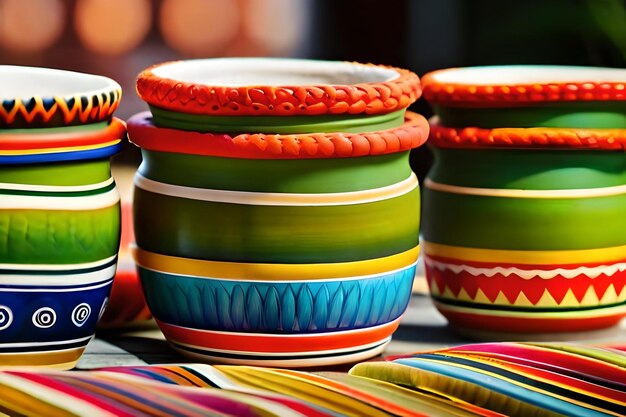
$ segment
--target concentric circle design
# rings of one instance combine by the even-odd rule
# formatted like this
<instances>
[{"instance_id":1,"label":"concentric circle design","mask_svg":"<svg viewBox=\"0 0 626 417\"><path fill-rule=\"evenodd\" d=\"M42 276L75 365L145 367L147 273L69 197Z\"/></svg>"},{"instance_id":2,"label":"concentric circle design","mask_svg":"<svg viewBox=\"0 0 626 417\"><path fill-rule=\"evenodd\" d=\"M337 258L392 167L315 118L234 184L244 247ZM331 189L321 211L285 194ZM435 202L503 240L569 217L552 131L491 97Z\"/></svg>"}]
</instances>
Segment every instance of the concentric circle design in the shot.
<instances>
[{"instance_id":1,"label":"concentric circle design","mask_svg":"<svg viewBox=\"0 0 626 417\"><path fill-rule=\"evenodd\" d=\"M82 303L77 305L72 312L71 318L73 323L78 327L82 327L91 315L91 307L86 303Z\"/></svg>"},{"instance_id":2,"label":"concentric circle design","mask_svg":"<svg viewBox=\"0 0 626 417\"><path fill-rule=\"evenodd\" d=\"M12 324L13 320L13 315L12 311L9 307L2 305L0 305L0 331L6 329Z\"/></svg>"},{"instance_id":3,"label":"concentric circle design","mask_svg":"<svg viewBox=\"0 0 626 417\"><path fill-rule=\"evenodd\" d=\"M49 307L43 307L34 312L32 318L32 322L36 327L44 329L52 327L56 322L57 318L55 310Z\"/></svg>"}]
</instances>

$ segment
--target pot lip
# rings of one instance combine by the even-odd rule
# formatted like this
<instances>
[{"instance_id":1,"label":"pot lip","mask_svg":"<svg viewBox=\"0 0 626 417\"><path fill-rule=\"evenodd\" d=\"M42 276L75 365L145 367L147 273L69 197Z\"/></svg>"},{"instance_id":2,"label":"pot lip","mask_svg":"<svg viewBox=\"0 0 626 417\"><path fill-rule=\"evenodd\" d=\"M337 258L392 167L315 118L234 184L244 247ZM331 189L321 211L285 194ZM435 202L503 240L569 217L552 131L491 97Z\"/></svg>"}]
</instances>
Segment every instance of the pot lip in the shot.
<instances>
[{"instance_id":1,"label":"pot lip","mask_svg":"<svg viewBox=\"0 0 626 417\"><path fill-rule=\"evenodd\" d=\"M347 114L380 114L406 108L421 95L419 77L411 71L388 66L342 61L329 61L287 58L248 58L219 58L197 59L165 62L151 66L140 73L137 80L137 92L142 99L152 105L166 109L188 113L214 115L296 115Z\"/></svg>"},{"instance_id":2,"label":"pot lip","mask_svg":"<svg viewBox=\"0 0 626 417\"><path fill-rule=\"evenodd\" d=\"M104 76L50 68L6 65L0 65L0 129L52 127L92 123L110 119L120 102L122 93L121 87L116 81Z\"/></svg>"},{"instance_id":3,"label":"pot lip","mask_svg":"<svg viewBox=\"0 0 626 417\"><path fill-rule=\"evenodd\" d=\"M11 100L18 100L26 101L33 98L50 99L58 98L69 99L78 96L96 96L121 90L121 86L115 81L105 76L51 68L9 65L0 65L0 101ZM21 77L30 81L27 83L18 82ZM16 91L21 89L26 89L22 94ZM17 93L8 93L13 91Z\"/></svg>"},{"instance_id":4,"label":"pot lip","mask_svg":"<svg viewBox=\"0 0 626 417\"><path fill-rule=\"evenodd\" d=\"M298 134L245 134L231 135L219 133L203 133L155 126L148 111L133 115L128 121L129 140L142 149L165 152L249 159L302 159L341 158L380 155L406 151L424 144L428 137L429 128L428 121L421 115L411 112L406 112L404 125L376 132L360 133L345 133L341 132Z\"/></svg>"},{"instance_id":5,"label":"pot lip","mask_svg":"<svg viewBox=\"0 0 626 417\"><path fill-rule=\"evenodd\" d=\"M437 116L429 119L430 125L429 145L439 148L463 148L478 149L499 148L522 149L562 149L577 150L620 151L626 150L626 129L594 129L537 127L533 128L505 128L451 127L441 125Z\"/></svg>"},{"instance_id":6,"label":"pot lip","mask_svg":"<svg viewBox=\"0 0 626 417\"><path fill-rule=\"evenodd\" d=\"M602 67L553 65L502 65L495 66L458 67L433 71L423 75L422 82L425 99L432 104L465 107L483 107L516 106L527 104L581 101L626 101L626 69Z\"/></svg>"}]
</instances>

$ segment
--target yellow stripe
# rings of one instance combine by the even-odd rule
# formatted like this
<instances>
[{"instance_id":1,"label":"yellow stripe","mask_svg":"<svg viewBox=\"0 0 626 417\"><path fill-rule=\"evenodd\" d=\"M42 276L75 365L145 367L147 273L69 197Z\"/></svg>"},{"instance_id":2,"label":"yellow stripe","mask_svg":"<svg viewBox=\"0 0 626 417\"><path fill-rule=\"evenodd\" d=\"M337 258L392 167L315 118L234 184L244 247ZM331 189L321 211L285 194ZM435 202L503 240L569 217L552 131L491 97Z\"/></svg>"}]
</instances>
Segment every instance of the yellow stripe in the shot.
<instances>
[{"instance_id":1,"label":"yellow stripe","mask_svg":"<svg viewBox=\"0 0 626 417\"><path fill-rule=\"evenodd\" d=\"M73 368L83 353L86 347L79 347L65 350L46 352L9 353L3 353L0 357L0 371L6 367L21 366L34 366L65 370Z\"/></svg>"},{"instance_id":2,"label":"yellow stripe","mask_svg":"<svg viewBox=\"0 0 626 417\"><path fill-rule=\"evenodd\" d=\"M419 253L419 246L407 251L386 257L354 262L309 264L278 264L225 262L190 259L158 254L146 251L137 247L133 247L133 255L137 264L148 269L175 274L217 278L268 281L293 280L309 280L354 277L385 273L412 265L417 260Z\"/></svg>"},{"instance_id":3,"label":"yellow stripe","mask_svg":"<svg viewBox=\"0 0 626 417\"><path fill-rule=\"evenodd\" d=\"M118 139L113 141L93 145L75 146L64 147L48 148L30 149L24 150L0 150L0 155L25 155L42 154L62 152L81 151L86 150L90 150L103 148L117 144L122 140Z\"/></svg>"},{"instance_id":4,"label":"yellow stripe","mask_svg":"<svg viewBox=\"0 0 626 417\"><path fill-rule=\"evenodd\" d=\"M423 241L424 251L426 255L450 258L464 261L485 262L495 263L495 262L519 264L530 264L534 265L551 264L576 264L601 262L621 260L626 259L626 245L606 248L579 250L530 251L512 250L483 249L444 245Z\"/></svg>"}]
</instances>

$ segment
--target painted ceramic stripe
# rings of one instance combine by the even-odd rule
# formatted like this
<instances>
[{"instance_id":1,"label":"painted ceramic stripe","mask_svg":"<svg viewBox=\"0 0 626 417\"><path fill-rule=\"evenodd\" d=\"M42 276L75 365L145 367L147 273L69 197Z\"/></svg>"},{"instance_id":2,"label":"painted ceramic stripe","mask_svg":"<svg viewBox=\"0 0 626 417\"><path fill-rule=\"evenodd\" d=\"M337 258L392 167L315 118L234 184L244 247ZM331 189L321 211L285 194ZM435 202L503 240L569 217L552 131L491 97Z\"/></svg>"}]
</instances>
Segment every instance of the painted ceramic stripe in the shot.
<instances>
[{"instance_id":1,"label":"painted ceramic stripe","mask_svg":"<svg viewBox=\"0 0 626 417\"><path fill-rule=\"evenodd\" d=\"M10 150L4 150L0 149L0 155L3 156L38 155L43 154L51 154L71 152L86 151L102 149L114 146L120 144L121 139L117 139L110 141L91 145L75 146L42 148L34 149Z\"/></svg>"},{"instance_id":2,"label":"painted ceramic stripe","mask_svg":"<svg viewBox=\"0 0 626 417\"><path fill-rule=\"evenodd\" d=\"M17 169L13 166L5 166L0 164L0 182L6 184L14 184L21 189L25 189L30 186L39 187L65 187L84 186L88 187L111 180L110 163L108 159L98 159L89 161L55 162L49 162L44 164L22 165Z\"/></svg>"},{"instance_id":3,"label":"painted ceramic stripe","mask_svg":"<svg viewBox=\"0 0 626 417\"><path fill-rule=\"evenodd\" d=\"M190 155L141 150L144 160L138 171L141 175L154 181L197 188L274 193L335 193L359 191L385 187L402 181L411 175L408 152L402 152L385 155L346 158L275 160L269 159L257 160Z\"/></svg>"},{"instance_id":4,"label":"painted ceramic stripe","mask_svg":"<svg viewBox=\"0 0 626 417\"><path fill-rule=\"evenodd\" d=\"M582 319L601 318L622 316L626 314L626 304L622 303L610 306L599 306L595 308L557 309L536 309L506 308L508 306L465 303L444 299L436 298L435 303L438 309L447 310L458 313L472 314L515 319L532 319L540 321L543 320L557 320L561 321ZM564 330L556 328L559 331L568 331ZM510 330L515 327L509 327L509 332Z\"/></svg>"},{"instance_id":5,"label":"painted ceramic stripe","mask_svg":"<svg viewBox=\"0 0 626 417\"><path fill-rule=\"evenodd\" d=\"M364 204L314 207L308 206L259 206L211 202L178 198L152 193L137 187L134 198L134 206L142 221L135 224L136 241L138 246L147 251L183 257L216 261L264 263L326 263L358 261L388 256L409 250L418 245L419 217L419 189L415 188L408 193L395 198ZM175 216L163 216L162 212L179 213Z\"/></svg>"},{"instance_id":6,"label":"painted ceramic stripe","mask_svg":"<svg viewBox=\"0 0 626 417\"><path fill-rule=\"evenodd\" d=\"M438 244L432 242L422 241L423 252L428 255L464 261L517 264L541 265L595 263L622 261L626 256L626 245L594 249L538 251L486 249Z\"/></svg>"},{"instance_id":7,"label":"painted ceramic stripe","mask_svg":"<svg viewBox=\"0 0 626 417\"><path fill-rule=\"evenodd\" d=\"M45 274L13 274L8 271L0 271L2 278L0 288L0 292L7 291L43 291L56 292L75 291L91 289L110 283L115 274L116 266L113 264L101 270L87 273ZM93 287L97 282L99 286Z\"/></svg>"},{"instance_id":8,"label":"painted ceramic stripe","mask_svg":"<svg viewBox=\"0 0 626 417\"><path fill-rule=\"evenodd\" d=\"M196 200L236 204L274 206L327 206L361 204L379 201L396 197L403 195L418 187L417 177L413 174L401 182L385 187L370 190L339 193L308 193L304 194L288 193L263 193L208 189L188 187L163 183L151 180L137 172L134 182L135 186L150 192L176 197Z\"/></svg>"},{"instance_id":9,"label":"painted ceramic stripe","mask_svg":"<svg viewBox=\"0 0 626 417\"><path fill-rule=\"evenodd\" d=\"M600 197L618 195L626 193L626 185L599 188L579 189L541 190L517 189L503 189L487 188L465 187L440 183L436 182L429 178L426 178L424 184L426 188L442 192L457 194L480 196L511 198L546 199L570 199Z\"/></svg>"},{"instance_id":10,"label":"painted ceramic stripe","mask_svg":"<svg viewBox=\"0 0 626 417\"><path fill-rule=\"evenodd\" d=\"M108 266L116 261L117 261L117 255L114 255L101 260L91 262L68 264L32 264L0 263L0 270L4 270L23 271L27 273L43 273L48 272L52 273L57 272L65 274L75 271L79 272L87 270L91 270L100 269Z\"/></svg>"},{"instance_id":11,"label":"painted ceramic stripe","mask_svg":"<svg viewBox=\"0 0 626 417\"><path fill-rule=\"evenodd\" d=\"M435 182L465 187L473 187L495 189L546 190L587 189L620 186L626 183L626 171L624 167L623 152L600 152L596 150L522 149L445 149L433 147L435 162L428 176ZM467 165L471 162L471 168ZM532 159L532 164L528 163Z\"/></svg>"},{"instance_id":12,"label":"painted ceramic stripe","mask_svg":"<svg viewBox=\"0 0 626 417\"><path fill-rule=\"evenodd\" d=\"M54 210L68 210L72 211L93 210L110 207L119 203L120 197L117 190L114 186L107 191L99 194L75 197L71 196L57 197L29 195L19 195L3 194L0 199L0 209L31 209Z\"/></svg>"},{"instance_id":13,"label":"painted ceramic stripe","mask_svg":"<svg viewBox=\"0 0 626 417\"><path fill-rule=\"evenodd\" d=\"M324 331L342 331L379 325L392 321L403 314L410 300L415 268L411 267L407 269L372 278L348 280L342 279L298 282L292 281L268 282L226 280L173 276L140 268L139 272L146 299L154 316L165 323L209 330L263 332L287 334L317 333ZM171 305L185 305L185 308L173 309Z\"/></svg>"},{"instance_id":14,"label":"painted ceramic stripe","mask_svg":"<svg viewBox=\"0 0 626 417\"><path fill-rule=\"evenodd\" d=\"M119 205L115 204L106 208L93 210L47 210L43 209L15 210L0 210L0 259L6 264L73 264L85 262L97 262L117 254L119 247ZM65 203L71 203L72 198L67 198Z\"/></svg>"},{"instance_id":15,"label":"painted ceramic stripe","mask_svg":"<svg viewBox=\"0 0 626 417\"><path fill-rule=\"evenodd\" d=\"M201 132L226 133L243 133L296 134L336 132L368 133L402 126L405 120L405 109L389 113L370 115L318 115L313 117L309 116L215 116L203 114L196 114L171 111L157 106L149 106L155 125L162 127Z\"/></svg>"},{"instance_id":16,"label":"painted ceramic stripe","mask_svg":"<svg viewBox=\"0 0 626 417\"><path fill-rule=\"evenodd\" d=\"M68 340L58 340L42 342L30 342L8 343L0 343L0 351L11 351L20 352L24 348L28 348L29 352L32 352L34 347L40 350L60 351L61 350L72 349L79 347L86 346L93 337L94 336L88 336L86 337Z\"/></svg>"},{"instance_id":17,"label":"painted ceramic stripe","mask_svg":"<svg viewBox=\"0 0 626 417\"><path fill-rule=\"evenodd\" d=\"M419 254L419 246L401 253L385 257L361 261L336 263L300 264L273 264L209 261L163 255L143 250L135 246L133 254L138 265L147 269L178 275L213 278L253 281L266 281L297 280L301 281L346 278L352 277L359 279L387 274L414 266Z\"/></svg>"},{"instance_id":18,"label":"painted ceramic stripe","mask_svg":"<svg viewBox=\"0 0 626 417\"><path fill-rule=\"evenodd\" d=\"M525 250L575 250L601 248L626 245L626 194L574 199L552 199L506 198L470 195L453 194L426 188L424 192L424 212L423 235L426 240L448 245L494 249Z\"/></svg>"},{"instance_id":19,"label":"painted ceramic stripe","mask_svg":"<svg viewBox=\"0 0 626 417\"><path fill-rule=\"evenodd\" d=\"M0 373L0 384L16 388L40 400L78 416L109 417L115 417L115 414L104 411L99 407L89 402L70 395L66 392L59 391L44 385L33 382L15 375L4 373Z\"/></svg>"},{"instance_id":20,"label":"painted ceramic stripe","mask_svg":"<svg viewBox=\"0 0 626 417\"><path fill-rule=\"evenodd\" d=\"M576 278L580 275L584 275L589 278L593 279L602 274L609 276L613 275L618 272L622 272L626 271L626 262L622 262L609 265L603 265L595 267L579 267L570 269L560 268L543 270L539 269L521 269L513 267L504 268L504 267L483 268L462 264L457 264L442 262L426 257L425 262L428 266L436 268L442 271L449 270L455 274L459 274L465 272L474 276L483 275L487 277L492 277L499 274L507 277L511 275L515 275L527 280L531 279L540 278L545 280L560 276L570 279Z\"/></svg>"},{"instance_id":21,"label":"painted ceramic stripe","mask_svg":"<svg viewBox=\"0 0 626 417\"><path fill-rule=\"evenodd\" d=\"M29 184L7 183L0 183L0 194L7 190L26 191L49 193L69 193L91 191L95 191L103 189L108 189L109 186L114 185L114 179L112 178L107 179L107 180L93 184L77 185L47 185Z\"/></svg>"},{"instance_id":22,"label":"painted ceramic stripe","mask_svg":"<svg viewBox=\"0 0 626 417\"><path fill-rule=\"evenodd\" d=\"M399 325L401 317L391 322L377 326L347 331L329 332L313 334L293 334L289 335L265 333L242 333L219 331L202 330L168 324L157 320L157 323L168 339L180 344L185 344L208 349L217 349L227 351L241 351L248 352L253 345L255 352L280 353L312 352L329 350L346 349L356 346L371 344L386 339L396 330Z\"/></svg>"},{"instance_id":23,"label":"painted ceramic stripe","mask_svg":"<svg viewBox=\"0 0 626 417\"><path fill-rule=\"evenodd\" d=\"M64 151L49 153L42 153L22 155L0 155L0 164L22 164L45 163L83 160L107 158L121 151L123 142L119 141L110 146L84 150Z\"/></svg>"},{"instance_id":24,"label":"painted ceramic stripe","mask_svg":"<svg viewBox=\"0 0 626 417\"><path fill-rule=\"evenodd\" d=\"M61 293L65 292L70 293L75 293L81 291L86 291L101 288L108 286L112 283L115 271L115 267L113 266L106 271L107 275L102 274L97 276L98 281L94 285L84 286L67 286L57 282L57 286L49 286L47 284L42 284L39 275L33 278L38 279L40 284L36 284L32 286L14 287L0 287L0 293L5 292L13 293L20 292L32 292ZM28 279L28 277L21 276L24 283L24 278ZM104 281L100 280L105 276L107 276Z\"/></svg>"},{"instance_id":25,"label":"painted ceramic stripe","mask_svg":"<svg viewBox=\"0 0 626 417\"><path fill-rule=\"evenodd\" d=\"M342 356L346 354L351 354L363 352L380 347L389 343L391 337L368 344L339 349L326 350L311 352L267 352L245 351L237 351L206 348L188 344L184 344L172 342L176 348L187 350L191 352L209 355L220 358L231 358L244 359L261 360L268 359L266 360L283 359L287 360L298 359L304 359L320 357Z\"/></svg>"}]
</instances>

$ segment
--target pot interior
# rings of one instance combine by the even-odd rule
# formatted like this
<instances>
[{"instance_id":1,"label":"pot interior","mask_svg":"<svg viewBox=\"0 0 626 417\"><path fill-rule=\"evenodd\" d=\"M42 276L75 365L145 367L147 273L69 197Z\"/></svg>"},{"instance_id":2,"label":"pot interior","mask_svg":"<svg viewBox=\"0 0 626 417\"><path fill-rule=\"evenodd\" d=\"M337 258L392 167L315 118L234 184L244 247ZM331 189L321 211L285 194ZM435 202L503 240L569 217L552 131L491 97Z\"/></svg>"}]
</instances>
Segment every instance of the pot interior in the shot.
<instances>
[{"instance_id":1,"label":"pot interior","mask_svg":"<svg viewBox=\"0 0 626 417\"><path fill-rule=\"evenodd\" d=\"M563 66L552 66L514 65L512 66L493 66L457 68L435 72L432 76L438 83L453 84L482 85L514 85L538 83L542 84L559 83L579 83L592 82L596 83L607 82L626 82L626 69L591 67Z\"/></svg>"},{"instance_id":2,"label":"pot interior","mask_svg":"<svg viewBox=\"0 0 626 417\"><path fill-rule=\"evenodd\" d=\"M392 69L345 62L322 61L291 59L251 58L225 58L181 61L163 65L152 69L153 74L159 77L195 84L234 87L242 86L315 85L325 84L342 85L351 84L385 82L398 77L399 73Z\"/></svg>"},{"instance_id":3,"label":"pot interior","mask_svg":"<svg viewBox=\"0 0 626 417\"><path fill-rule=\"evenodd\" d=\"M0 100L29 99L35 96L44 98L55 97L90 96L121 89L118 83L106 77L69 71L34 67L12 66L0 66Z\"/></svg>"}]
</instances>

